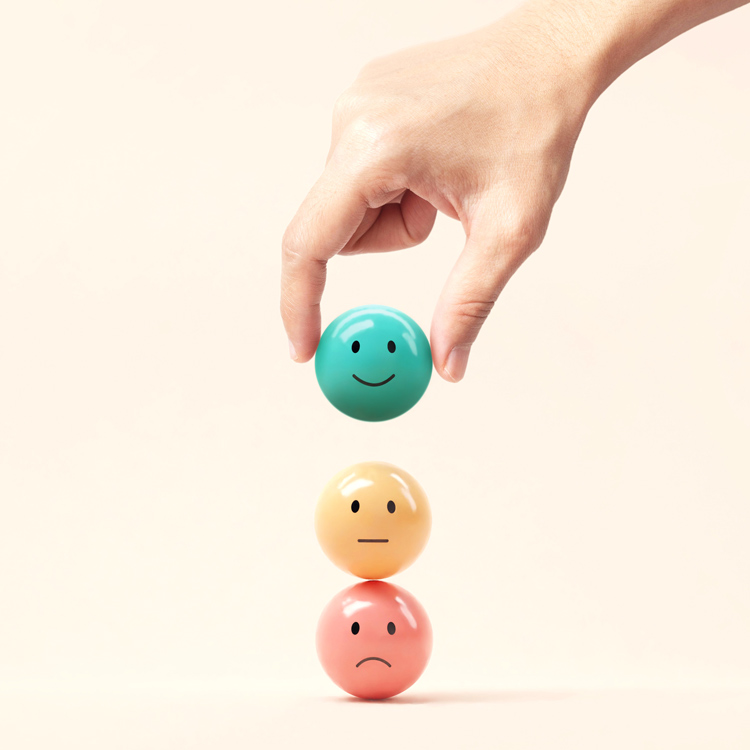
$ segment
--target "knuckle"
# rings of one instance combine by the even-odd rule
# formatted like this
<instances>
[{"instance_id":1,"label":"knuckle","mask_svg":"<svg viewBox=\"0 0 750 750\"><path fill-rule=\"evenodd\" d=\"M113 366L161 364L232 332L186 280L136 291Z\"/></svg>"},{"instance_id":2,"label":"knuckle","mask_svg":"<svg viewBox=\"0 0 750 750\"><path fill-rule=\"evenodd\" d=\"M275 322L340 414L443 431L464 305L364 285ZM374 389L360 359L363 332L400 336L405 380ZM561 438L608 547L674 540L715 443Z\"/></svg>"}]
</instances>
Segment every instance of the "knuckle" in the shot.
<instances>
[{"instance_id":1,"label":"knuckle","mask_svg":"<svg viewBox=\"0 0 750 750\"><path fill-rule=\"evenodd\" d=\"M389 200L393 193L394 189L394 181L392 178L391 173L382 169L372 168L368 173L367 183L363 190L363 194L368 206L373 208L381 206Z\"/></svg>"},{"instance_id":2,"label":"knuckle","mask_svg":"<svg viewBox=\"0 0 750 750\"><path fill-rule=\"evenodd\" d=\"M347 135L352 139L365 143L369 143L376 145L380 144L387 140L389 136L389 129L384 117L380 113L373 109L369 109L358 113L354 116L350 124Z\"/></svg>"},{"instance_id":3,"label":"knuckle","mask_svg":"<svg viewBox=\"0 0 750 750\"><path fill-rule=\"evenodd\" d=\"M285 232L282 241L282 260L287 265L291 265L297 263L301 257L301 244L297 232L289 227Z\"/></svg>"},{"instance_id":4,"label":"knuckle","mask_svg":"<svg viewBox=\"0 0 750 750\"><path fill-rule=\"evenodd\" d=\"M347 125L340 143L341 147L336 156L345 164L345 169L355 176L363 197L371 207L376 207L387 201L393 193L397 183L403 182L403 165L400 158L401 149L392 120L376 111L371 111L356 115Z\"/></svg>"},{"instance_id":5,"label":"knuckle","mask_svg":"<svg viewBox=\"0 0 750 750\"><path fill-rule=\"evenodd\" d=\"M413 247L418 245L425 241L430 234L432 227L432 222L418 223L405 224L405 236L404 241L407 247Z\"/></svg>"},{"instance_id":6,"label":"knuckle","mask_svg":"<svg viewBox=\"0 0 750 750\"><path fill-rule=\"evenodd\" d=\"M479 327L487 319L495 304L494 300L481 299L465 299L456 301L453 306L453 312L457 319L470 324L470 327Z\"/></svg>"},{"instance_id":7,"label":"knuckle","mask_svg":"<svg viewBox=\"0 0 750 750\"><path fill-rule=\"evenodd\" d=\"M417 246L424 242L429 235L429 230L421 228L415 229L407 226L404 233L403 243L406 248L416 247Z\"/></svg>"},{"instance_id":8,"label":"knuckle","mask_svg":"<svg viewBox=\"0 0 750 750\"><path fill-rule=\"evenodd\" d=\"M545 225L540 221L538 216L529 211L519 209L511 213L504 222L503 243L507 253L514 257L526 257L536 250L541 243L545 232Z\"/></svg>"},{"instance_id":9,"label":"knuckle","mask_svg":"<svg viewBox=\"0 0 750 750\"><path fill-rule=\"evenodd\" d=\"M398 157L400 140L398 127L394 118L375 109L371 109L357 114L352 118L347 127L346 137L349 144L371 164L384 165L391 163Z\"/></svg>"}]
</instances>

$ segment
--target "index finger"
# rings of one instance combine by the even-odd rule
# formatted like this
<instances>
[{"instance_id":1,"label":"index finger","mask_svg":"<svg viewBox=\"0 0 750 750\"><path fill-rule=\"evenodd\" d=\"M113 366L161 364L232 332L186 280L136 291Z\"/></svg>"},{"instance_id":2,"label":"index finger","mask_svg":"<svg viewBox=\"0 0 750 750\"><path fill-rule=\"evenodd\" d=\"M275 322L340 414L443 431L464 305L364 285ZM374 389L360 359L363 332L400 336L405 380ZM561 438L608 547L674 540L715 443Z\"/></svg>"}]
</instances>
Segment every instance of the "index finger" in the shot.
<instances>
[{"instance_id":1,"label":"index finger","mask_svg":"<svg viewBox=\"0 0 750 750\"><path fill-rule=\"evenodd\" d=\"M308 194L285 232L282 244L281 314L289 340L290 354L295 361L305 362L314 355L320 336L321 321L320 304L325 284L327 261L341 251L360 225L367 209L367 204L358 184L351 175L344 174L330 164Z\"/></svg>"}]
</instances>

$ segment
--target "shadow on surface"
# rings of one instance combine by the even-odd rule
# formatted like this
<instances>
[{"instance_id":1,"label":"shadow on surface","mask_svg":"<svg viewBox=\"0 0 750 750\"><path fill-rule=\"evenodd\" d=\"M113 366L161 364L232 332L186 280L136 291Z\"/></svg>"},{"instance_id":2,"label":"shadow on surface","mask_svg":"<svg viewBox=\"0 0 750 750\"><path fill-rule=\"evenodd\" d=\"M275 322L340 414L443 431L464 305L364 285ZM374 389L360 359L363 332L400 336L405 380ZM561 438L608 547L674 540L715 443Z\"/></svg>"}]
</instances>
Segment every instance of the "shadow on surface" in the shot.
<instances>
[{"instance_id":1,"label":"shadow on surface","mask_svg":"<svg viewBox=\"0 0 750 750\"><path fill-rule=\"evenodd\" d=\"M418 692L401 694L392 698L381 700L369 700L348 696L327 697L322 699L327 702L353 703L395 704L465 703L511 703L562 700L573 695L573 691L501 691L472 691L453 691L422 693Z\"/></svg>"}]
</instances>

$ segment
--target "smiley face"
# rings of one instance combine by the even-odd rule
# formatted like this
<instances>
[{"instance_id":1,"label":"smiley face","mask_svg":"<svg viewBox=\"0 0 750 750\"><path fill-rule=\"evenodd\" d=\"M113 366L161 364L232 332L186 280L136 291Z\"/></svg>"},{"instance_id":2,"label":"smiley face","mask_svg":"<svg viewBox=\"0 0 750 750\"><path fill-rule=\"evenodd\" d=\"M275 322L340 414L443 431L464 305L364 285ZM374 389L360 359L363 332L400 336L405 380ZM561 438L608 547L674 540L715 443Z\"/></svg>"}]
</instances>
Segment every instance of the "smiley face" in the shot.
<instances>
[{"instance_id":1,"label":"smiley face","mask_svg":"<svg viewBox=\"0 0 750 750\"><path fill-rule=\"evenodd\" d=\"M320 339L315 358L315 371L321 389L326 397L337 409L354 418L367 421L383 421L399 416L416 404L424 393L431 378L432 362L429 342L423 331L410 317L395 309L376 305L370 305L352 309L336 318L326 329Z\"/></svg>"},{"instance_id":2,"label":"smiley face","mask_svg":"<svg viewBox=\"0 0 750 750\"><path fill-rule=\"evenodd\" d=\"M369 699L380 699L394 696L410 687L420 676L428 663L432 647L432 631L429 619L421 604L405 589L383 581L366 581L350 587L336 595L325 608L319 620L316 637L317 652L322 665L329 677L342 689L357 697Z\"/></svg>"},{"instance_id":3,"label":"smiley face","mask_svg":"<svg viewBox=\"0 0 750 750\"><path fill-rule=\"evenodd\" d=\"M386 578L406 568L414 562L426 544L431 530L431 510L425 493L414 477L395 466L382 462L364 462L348 467L337 474L327 483L318 500L315 513L315 526L317 537L324 552L338 567L361 578L372 579Z\"/></svg>"}]
</instances>

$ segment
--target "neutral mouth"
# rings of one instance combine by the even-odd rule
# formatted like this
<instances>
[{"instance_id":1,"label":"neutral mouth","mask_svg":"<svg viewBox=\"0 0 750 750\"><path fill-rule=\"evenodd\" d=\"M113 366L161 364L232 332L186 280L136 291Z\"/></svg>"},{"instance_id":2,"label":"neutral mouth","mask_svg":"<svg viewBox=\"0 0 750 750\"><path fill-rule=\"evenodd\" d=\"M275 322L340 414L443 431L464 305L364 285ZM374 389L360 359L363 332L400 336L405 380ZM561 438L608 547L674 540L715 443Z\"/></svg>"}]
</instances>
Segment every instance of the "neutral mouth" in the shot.
<instances>
[{"instance_id":1,"label":"neutral mouth","mask_svg":"<svg viewBox=\"0 0 750 750\"><path fill-rule=\"evenodd\" d=\"M379 657L367 657L356 664L356 667L358 667L365 662L372 660L381 662L388 666L390 669L391 665L391 664L385 660Z\"/></svg>"},{"instance_id":2,"label":"neutral mouth","mask_svg":"<svg viewBox=\"0 0 750 750\"><path fill-rule=\"evenodd\" d=\"M395 373L383 381L376 383L372 383L361 379L355 374L353 374L353 378L362 384L372 387L376 387L384 385L391 381L395 377Z\"/></svg>"},{"instance_id":3,"label":"neutral mouth","mask_svg":"<svg viewBox=\"0 0 750 750\"><path fill-rule=\"evenodd\" d=\"M387 543L390 541L387 539L357 539L358 543Z\"/></svg>"}]
</instances>

